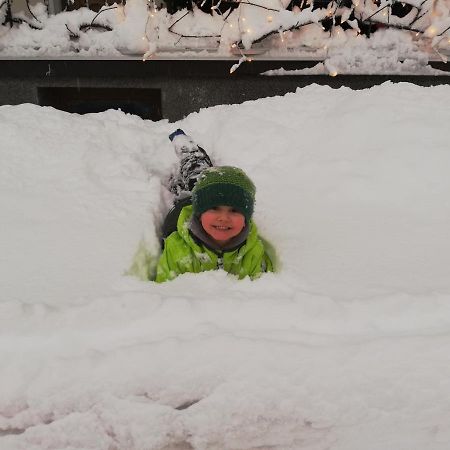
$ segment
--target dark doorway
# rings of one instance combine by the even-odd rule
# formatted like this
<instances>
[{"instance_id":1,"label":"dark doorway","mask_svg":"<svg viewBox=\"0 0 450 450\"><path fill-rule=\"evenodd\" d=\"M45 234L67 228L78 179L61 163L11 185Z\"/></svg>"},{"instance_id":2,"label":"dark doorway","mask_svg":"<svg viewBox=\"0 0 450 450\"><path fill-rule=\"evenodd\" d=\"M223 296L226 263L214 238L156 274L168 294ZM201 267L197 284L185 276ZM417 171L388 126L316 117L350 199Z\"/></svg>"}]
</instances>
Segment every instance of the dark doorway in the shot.
<instances>
[{"instance_id":1,"label":"dark doorway","mask_svg":"<svg viewBox=\"0 0 450 450\"><path fill-rule=\"evenodd\" d=\"M111 109L119 109L126 113L137 115L144 119L158 120L162 119L161 102L161 93L160 89L120 88L83 88L61 87L38 88L39 106L50 106L68 112L81 114L102 112Z\"/></svg>"}]
</instances>

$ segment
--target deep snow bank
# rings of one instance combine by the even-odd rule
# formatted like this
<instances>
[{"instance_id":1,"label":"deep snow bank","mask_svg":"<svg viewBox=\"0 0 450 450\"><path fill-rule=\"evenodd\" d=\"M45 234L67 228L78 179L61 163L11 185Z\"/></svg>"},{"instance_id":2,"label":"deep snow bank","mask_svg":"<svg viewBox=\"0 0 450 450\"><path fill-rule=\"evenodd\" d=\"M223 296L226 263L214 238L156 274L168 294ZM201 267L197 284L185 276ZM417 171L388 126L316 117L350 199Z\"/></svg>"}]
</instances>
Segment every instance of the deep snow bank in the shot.
<instances>
[{"instance_id":1,"label":"deep snow bank","mask_svg":"<svg viewBox=\"0 0 450 450\"><path fill-rule=\"evenodd\" d=\"M1 447L35 449L89 448L95 449L202 448L355 449L445 449L450 438L446 393L450 390L450 369L446 361L450 346L450 249L449 112L450 88L387 84L364 91L311 86L288 96L204 110L176 124L147 122L115 111L82 117L29 105L0 107L0 209L1 213L0 258L0 352L1 360L0 411ZM238 281L219 272L183 276L167 284L144 283L122 276L141 237L157 249L156 228L168 202L162 185L176 162L167 134L180 125L205 147L217 164L240 165L258 185L256 220L263 235L276 245L282 265L280 273L267 275L256 282Z\"/></svg>"}]
</instances>

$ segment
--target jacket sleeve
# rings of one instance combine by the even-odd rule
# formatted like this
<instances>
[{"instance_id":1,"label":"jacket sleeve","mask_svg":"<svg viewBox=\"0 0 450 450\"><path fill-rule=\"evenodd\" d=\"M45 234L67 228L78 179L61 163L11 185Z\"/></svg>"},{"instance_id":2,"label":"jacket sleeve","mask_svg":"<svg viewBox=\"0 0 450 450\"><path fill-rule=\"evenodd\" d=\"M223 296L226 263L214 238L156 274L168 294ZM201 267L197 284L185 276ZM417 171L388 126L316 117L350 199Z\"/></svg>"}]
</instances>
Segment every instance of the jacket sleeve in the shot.
<instances>
[{"instance_id":1,"label":"jacket sleeve","mask_svg":"<svg viewBox=\"0 0 450 450\"><path fill-rule=\"evenodd\" d=\"M267 252L265 252L263 256L262 265L262 272L274 272L273 264L271 259Z\"/></svg>"},{"instance_id":2,"label":"jacket sleeve","mask_svg":"<svg viewBox=\"0 0 450 450\"><path fill-rule=\"evenodd\" d=\"M250 264L248 268L248 274L252 280L256 279L266 272L273 271L272 263L265 249L263 242L260 239L257 244L253 249L251 253L251 260Z\"/></svg>"},{"instance_id":3,"label":"jacket sleeve","mask_svg":"<svg viewBox=\"0 0 450 450\"><path fill-rule=\"evenodd\" d=\"M277 272L278 262L276 252L274 246L267 240L261 237L260 238L264 248L264 252L262 260L262 272Z\"/></svg>"},{"instance_id":4,"label":"jacket sleeve","mask_svg":"<svg viewBox=\"0 0 450 450\"><path fill-rule=\"evenodd\" d=\"M173 248L176 244L170 235L165 241L164 248L162 253L159 259L156 270L156 276L155 281L159 283L171 280L177 277L180 273L177 262L176 263L177 259L174 255Z\"/></svg>"}]
</instances>

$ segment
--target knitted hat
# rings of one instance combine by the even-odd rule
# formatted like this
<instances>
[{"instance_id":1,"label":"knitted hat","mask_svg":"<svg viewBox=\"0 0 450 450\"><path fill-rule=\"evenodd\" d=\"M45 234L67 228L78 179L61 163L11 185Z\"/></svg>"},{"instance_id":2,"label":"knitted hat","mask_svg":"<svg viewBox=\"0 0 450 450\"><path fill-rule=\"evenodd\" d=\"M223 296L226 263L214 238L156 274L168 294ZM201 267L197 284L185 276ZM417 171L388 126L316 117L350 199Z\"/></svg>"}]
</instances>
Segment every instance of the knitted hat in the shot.
<instances>
[{"instance_id":1,"label":"knitted hat","mask_svg":"<svg viewBox=\"0 0 450 450\"><path fill-rule=\"evenodd\" d=\"M256 189L253 183L241 169L229 166L223 166L221 167L212 167L207 169L202 172L192 191L192 202L194 214L199 217L207 210L220 205L231 206L244 215L247 222L247 224L253 214L255 199L255 195Z\"/></svg>"}]
</instances>

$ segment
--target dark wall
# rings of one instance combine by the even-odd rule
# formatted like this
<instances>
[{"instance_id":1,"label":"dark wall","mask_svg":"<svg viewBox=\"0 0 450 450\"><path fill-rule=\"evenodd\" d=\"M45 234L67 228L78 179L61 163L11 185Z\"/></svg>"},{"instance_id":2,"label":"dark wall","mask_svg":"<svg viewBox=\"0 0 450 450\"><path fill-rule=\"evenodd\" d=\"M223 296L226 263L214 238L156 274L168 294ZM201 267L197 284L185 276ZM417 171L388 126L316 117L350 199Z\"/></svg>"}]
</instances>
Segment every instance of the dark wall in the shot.
<instances>
[{"instance_id":1,"label":"dark wall","mask_svg":"<svg viewBox=\"0 0 450 450\"><path fill-rule=\"evenodd\" d=\"M262 76L261 72L282 67L289 70L313 67L318 61L288 61L260 60L242 64L238 70L230 75L229 70L236 60L152 60L144 62L140 60L30 60L0 60L0 104L11 104L30 103L53 106L64 110L83 113L103 110L114 107L155 120L165 118L174 121L202 108L222 104L232 104L269 96L282 95L313 83L330 86L334 88L345 86L355 89L367 88L390 80L394 82L409 82L425 86L450 83L450 76L420 76L340 75L333 77L326 75ZM437 69L450 70L442 63L432 63Z\"/></svg>"}]
</instances>

